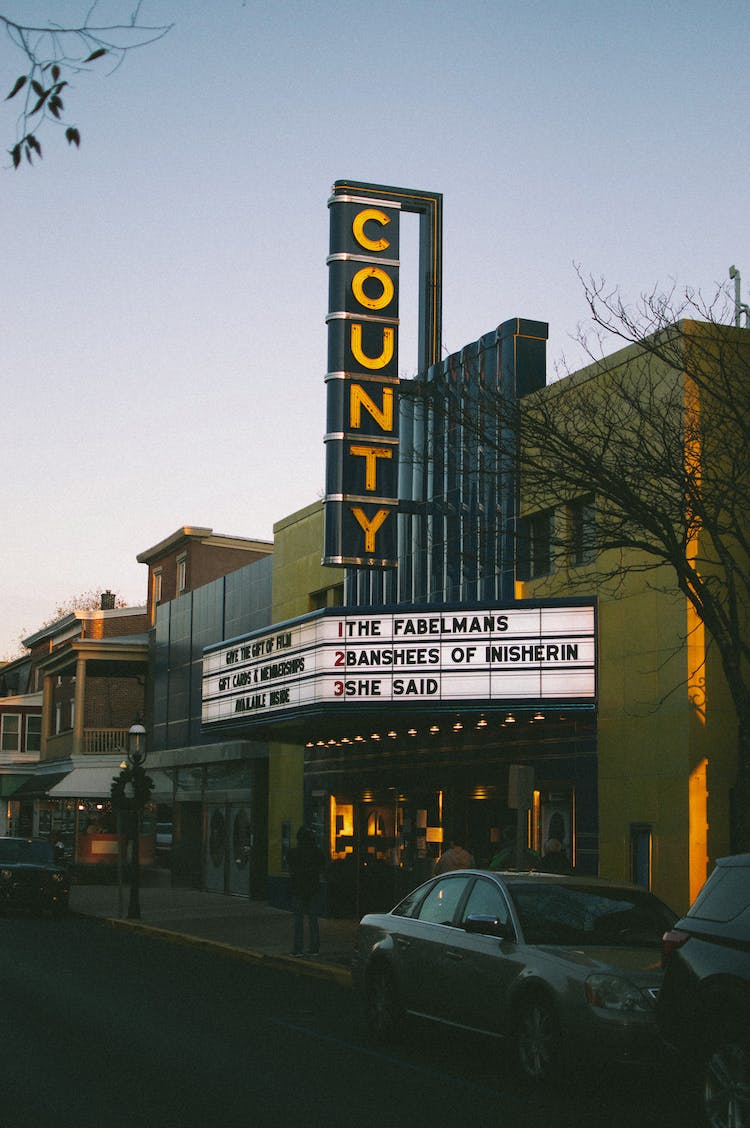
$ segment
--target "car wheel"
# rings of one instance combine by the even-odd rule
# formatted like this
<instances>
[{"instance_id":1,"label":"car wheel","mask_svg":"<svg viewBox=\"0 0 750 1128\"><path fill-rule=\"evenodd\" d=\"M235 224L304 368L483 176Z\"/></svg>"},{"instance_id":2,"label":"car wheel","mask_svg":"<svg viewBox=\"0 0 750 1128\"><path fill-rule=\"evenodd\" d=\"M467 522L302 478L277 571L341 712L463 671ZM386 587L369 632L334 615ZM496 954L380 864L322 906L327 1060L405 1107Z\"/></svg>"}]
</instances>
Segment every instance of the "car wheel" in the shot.
<instances>
[{"instance_id":1,"label":"car wheel","mask_svg":"<svg viewBox=\"0 0 750 1128\"><path fill-rule=\"evenodd\" d=\"M522 1076L528 1081L538 1084L551 1080L558 1074L561 1055L561 1047L559 1025L551 1004L541 995L534 995L523 1002L519 1011L515 1027L515 1037L517 1060Z\"/></svg>"},{"instance_id":2,"label":"car wheel","mask_svg":"<svg viewBox=\"0 0 750 1128\"><path fill-rule=\"evenodd\" d=\"M705 1121L712 1128L741 1128L750 1124L750 1042L738 1032L729 1031L717 1036L704 1059L702 1074L702 1102Z\"/></svg>"},{"instance_id":3,"label":"car wheel","mask_svg":"<svg viewBox=\"0 0 750 1128\"><path fill-rule=\"evenodd\" d=\"M377 965L369 971L366 982L366 1015L369 1032L378 1040L390 1039L397 1033L402 1017L402 1011L399 1003L397 990L393 975L389 968L383 965Z\"/></svg>"}]
</instances>

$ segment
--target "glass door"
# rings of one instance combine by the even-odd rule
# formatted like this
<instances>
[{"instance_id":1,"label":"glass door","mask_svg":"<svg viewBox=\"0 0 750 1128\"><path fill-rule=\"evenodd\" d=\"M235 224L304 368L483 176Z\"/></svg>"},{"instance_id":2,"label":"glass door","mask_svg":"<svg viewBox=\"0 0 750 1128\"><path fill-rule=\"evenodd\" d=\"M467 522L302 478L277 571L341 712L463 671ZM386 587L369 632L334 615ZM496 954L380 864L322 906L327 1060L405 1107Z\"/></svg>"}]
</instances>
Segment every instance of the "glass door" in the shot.
<instances>
[{"instance_id":1,"label":"glass door","mask_svg":"<svg viewBox=\"0 0 750 1128\"><path fill-rule=\"evenodd\" d=\"M228 835L227 818L227 812L224 804L208 804L207 809L207 823L205 869L205 887L207 891L222 893L226 891L227 842Z\"/></svg>"},{"instance_id":2,"label":"glass door","mask_svg":"<svg viewBox=\"0 0 750 1128\"><path fill-rule=\"evenodd\" d=\"M234 805L229 808L229 816L231 827L231 852L229 860L229 893L250 897L250 867L252 843L251 820L251 810L249 806L238 806Z\"/></svg>"}]
</instances>

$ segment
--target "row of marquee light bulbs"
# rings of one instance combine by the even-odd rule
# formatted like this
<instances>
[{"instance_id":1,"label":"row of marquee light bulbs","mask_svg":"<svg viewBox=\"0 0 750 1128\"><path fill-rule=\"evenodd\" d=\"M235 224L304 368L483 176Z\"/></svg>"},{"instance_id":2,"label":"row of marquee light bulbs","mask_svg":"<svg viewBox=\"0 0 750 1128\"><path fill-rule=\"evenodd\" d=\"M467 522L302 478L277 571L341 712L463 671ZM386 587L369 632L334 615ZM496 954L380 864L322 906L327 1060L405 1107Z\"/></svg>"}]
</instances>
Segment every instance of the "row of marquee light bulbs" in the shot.
<instances>
[{"instance_id":1,"label":"row of marquee light bulbs","mask_svg":"<svg viewBox=\"0 0 750 1128\"><path fill-rule=\"evenodd\" d=\"M307 741L306 747L310 749L316 747L329 747L366 742L367 738L359 734L353 738L347 737L325 739ZM510 710L500 723L499 728L505 728L516 723L518 718ZM482 715L473 727L480 732L489 727L489 721ZM546 718L544 713L538 710L529 719L530 724L543 722ZM453 733L459 733L464 730L464 725L460 720L456 720L450 727ZM441 726L433 722L428 731L430 735L437 736L441 731ZM371 732L369 739L376 742L384 738L380 732ZM384 735L391 739L395 739L400 735L396 730L391 729ZM407 736L415 738L418 734L418 729L411 727L406 732Z\"/></svg>"}]
</instances>

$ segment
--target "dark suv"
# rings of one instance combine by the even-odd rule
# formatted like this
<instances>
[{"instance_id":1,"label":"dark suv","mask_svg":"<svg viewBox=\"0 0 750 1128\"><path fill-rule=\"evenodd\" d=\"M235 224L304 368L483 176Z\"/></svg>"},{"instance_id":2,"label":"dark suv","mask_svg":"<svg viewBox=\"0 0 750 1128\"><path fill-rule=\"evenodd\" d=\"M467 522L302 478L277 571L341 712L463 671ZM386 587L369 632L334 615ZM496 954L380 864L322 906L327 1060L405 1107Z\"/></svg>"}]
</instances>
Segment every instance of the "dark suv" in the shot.
<instances>
[{"instance_id":1,"label":"dark suv","mask_svg":"<svg viewBox=\"0 0 750 1128\"><path fill-rule=\"evenodd\" d=\"M49 910L56 915L64 913L68 906L70 883L67 871L64 866L58 863L51 843L44 839L0 837L0 907L10 906L37 911Z\"/></svg>"},{"instance_id":2,"label":"dark suv","mask_svg":"<svg viewBox=\"0 0 750 1128\"><path fill-rule=\"evenodd\" d=\"M662 961L665 972L657 1008L657 1021L665 1041L678 1055L678 1063L685 1067L685 1077L696 1084L705 1122L713 1128L721 1128L750 1123L750 854L721 858L685 917L664 935Z\"/></svg>"}]
</instances>

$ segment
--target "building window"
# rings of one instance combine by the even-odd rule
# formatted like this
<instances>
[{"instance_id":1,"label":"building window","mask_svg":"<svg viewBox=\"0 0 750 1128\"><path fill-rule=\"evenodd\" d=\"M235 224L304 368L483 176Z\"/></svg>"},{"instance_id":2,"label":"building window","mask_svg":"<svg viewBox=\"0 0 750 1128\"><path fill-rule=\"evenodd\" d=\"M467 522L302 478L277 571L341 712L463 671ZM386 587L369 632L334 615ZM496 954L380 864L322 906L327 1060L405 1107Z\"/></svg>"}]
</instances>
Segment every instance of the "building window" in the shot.
<instances>
[{"instance_id":1,"label":"building window","mask_svg":"<svg viewBox=\"0 0 750 1128\"><path fill-rule=\"evenodd\" d=\"M155 607L162 600L162 574L161 570L159 570L154 572L152 578L152 601Z\"/></svg>"},{"instance_id":2,"label":"building window","mask_svg":"<svg viewBox=\"0 0 750 1128\"><path fill-rule=\"evenodd\" d=\"M38 754L41 750L41 716L37 715L27 715L26 721L25 750L26 754Z\"/></svg>"},{"instance_id":3,"label":"building window","mask_svg":"<svg viewBox=\"0 0 750 1128\"><path fill-rule=\"evenodd\" d=\"M3 714L0 724L0 750L5 754L19 753L20 749L20 742L21 720L20 714Z\"/></svg>"},{"instance_id":4,"label":"building window","mask_svg":"<svg viewBox=\"0 0 750 1128\"><path fill-rule=\"evenodd\" d=\"M185 553L177 558L176 571L176 589L178 595L186 591L187 585L187 557Z\"/></svg>"},{"instance_id":5,"label":"building window","mask_svg":"<svg viewBox=\"0 0 750 1128\"><path fill-rule=\"evenodd\" d=\"M521 518L518 523L517 560L517 575L520 580L527 580L550 574L552 557L552 539L553 517L552 511L545 511Z\"/></svg>"},{"instance_id":6,"label":"building window","mask_svg":"<svg viewBox=\"0 0 750 1128\"><path fill-rule=\"evenodd\" d=\"M631 881L650 891L652 880L652 826L644 823L631 824L630 831L631 857Z\"/></svg>"},{"instance_id":7,"label":"building window","mask_svg":"<svg viewBox=\"0 0 750 1128\"><path fill-rule=\"evenodd\" d=\"M586 497L577 500L567 507L570 565L577 566L591 563L595 560L596 550L595 508L593 497Z\"/></svg>"},{"instance_id":8,"label":"building window","mask_svg":"<svg viewBox=\"0 0 750 1128\"><path fill-rule=\"evenodd\" d=\"M344 603L344 585L340 584L310 593L309 598L309 609L312 611L322 609L327 607L342 606Z\"/></svg>"}]
</instances>

